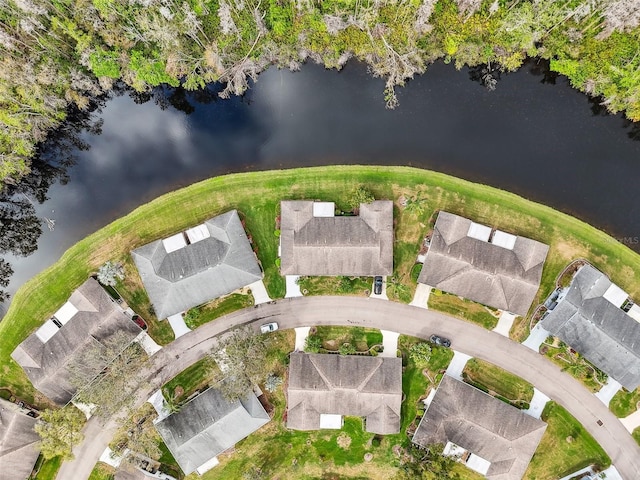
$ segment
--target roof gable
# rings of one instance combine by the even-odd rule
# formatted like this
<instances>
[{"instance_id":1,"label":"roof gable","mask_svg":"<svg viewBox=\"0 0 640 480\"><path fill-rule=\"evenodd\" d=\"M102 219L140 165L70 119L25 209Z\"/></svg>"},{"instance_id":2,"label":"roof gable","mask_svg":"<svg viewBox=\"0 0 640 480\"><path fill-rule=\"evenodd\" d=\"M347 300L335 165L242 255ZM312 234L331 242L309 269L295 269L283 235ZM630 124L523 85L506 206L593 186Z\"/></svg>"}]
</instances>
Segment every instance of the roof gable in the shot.
<instances>
[{"instance_id":1,"label":"roof gable","mask_svg":"<svg viewBox=\"0 0 640 480\"><path fill-rule=\"evenodd\" d=\"M402 395L402 368L401 359L392 358L319 354L292 353L289 369L287 424L289 428L304 430L319 429L320 414L330 414L366 416L366 430L378 433L398 433L400 426L400 410Z\"/></svg>"},{"instance_id":2,"label":"roof gable","mask_svg":"<svg viewBox=\"0 0 640 480\"><path fill-rule=\"evenodd\" d=\"M237 211L233 210L203 222L198 231L202 236L205 226L209 236L167 253L161 239L138 248L131 253L158 318L163 319L232 292L260 280L263 275L238 215Z\"/></svg>"},{"instance_id":3,"label":"roof gable","mask_svg":"<svg viewBox=\"0 0 640 480\"><path fill-rule=\"evenodd\" d=\"M557 305L542 319L542 326L552 334L556 336L580 353L597 367L612 377L629 390L635 390L640 384L640 324L623 310L610 302L604 296L613 283L605 275L589 265L585 265L576 272L567 292Z\"/></svg>"},{"instance_id":4,"label":"roof gable","mask_svg":"<svg viewBox=\"0 0 640 480\"><path fill-rule=\"evenodd\" d=\"M281 206L281 272L286 275L363 275L370 276L391 274L393 267L393 203L389 201L375 201L369 204L361 204L359 216L327 217L314 217L313 201L282 201Z\"/></svg>"},{"instance_id":5,"label":"roof gable","mask_svg":"<svg viewBox=\"0 0 640 480\"><path fill-rule=\"evenodd\" d=\"M2 480L23 480L28 477L34 466L39 454L38 444L40 437L34 430L36 419L23 414L16 405L0 398L0 465L2 465Z\"/></svg>"},{"instance_id":6,"label":"roof gable","mask_svg":"<svg viewBox=\"0 0 640 480\"><path fill-rule=\"evenodd\" d=\"M211 388L197 396L182 407L179 411L168 416L156 424L156 428L185 474L189 474L214 457L228 449L268 422L270 418L254 394L250 392L244 399L231 402L227 400L219 389Z\"/></svg>"},{"instance_id":7,"label":"roof gable","mask_svg":"<svg viewBox=\"0 0 640 480\"><path fill-rule=\"evenodd\" d=\"M72 398L76 390L70 383L70 370L75 362L80 361L82 352L92 345L100 347L109 338L117 332L121 332L132 341L142 331L108 295L95 279L90 278L71 295L69 300L78 311L44 343L35 332L30 335L12 352L12 357L25 371L35 387L56 403L65 404Z\"/></svg>"},{"instance_id":8,"label":"roof gable","mask_svg":"<svg viewBox=\"0 0 640 480\"><path fill-rule=\"evenodd\" d=\"M498 478L506 480L520 480L524 473L546 429L546 424L497 399L445 374L413 437L413 442L419 445L426 446L430 444L451 442L490 462L487 478Z\"/></svg>"},{"instance_id":9,"label":"roof gable","mask_svg":"<svg viewBox=\"0 0 640 480\"><path fill-rule=\"evenodd\" d=\"M471 220L443 211L438 215L429 249L418 282L497 308L521 315L526 315L540 284L543 266L548 250L548 246L536 241L522 237L505 234L509 241L500 245L469 236L469 232L475 224ZM506 249L504 245L514 246Z\"/></svg>"}]
</instances>

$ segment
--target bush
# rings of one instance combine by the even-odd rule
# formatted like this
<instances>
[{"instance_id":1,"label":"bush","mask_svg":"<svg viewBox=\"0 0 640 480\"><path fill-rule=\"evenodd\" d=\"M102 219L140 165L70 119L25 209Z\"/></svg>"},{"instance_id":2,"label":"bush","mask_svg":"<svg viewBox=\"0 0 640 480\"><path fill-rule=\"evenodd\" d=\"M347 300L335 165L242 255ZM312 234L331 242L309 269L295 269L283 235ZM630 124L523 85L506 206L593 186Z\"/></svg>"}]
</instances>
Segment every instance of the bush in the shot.
<instances>
[{"instance_id":1,"label":"bush","mask_svg":"<svg viewBox=\"0 0 640 480\"><path fill-rule=\"evenodd\" d=\"M305 340L305 344L304 351L308 353L318 353L322 345L322 340L319 336L315 335L309 335Z\"/></svg>"},{"instance_id":2,"label":"bush","mask_svg":"<svg viewBox=\"0 0 640 480\"><path fill-rule=\"evenodd\" d=\"M339 348L339 354L342 355L352 355L357 353L356 347L353 344L349 343L343 343Z\"/></svg>"},{"instance_id":3,"label":"bush","mask_svg":"<svg viewBox=\"0 0 640 480\"><path fill-rule=\"evenodd\" d=\"M411 346L409 352L409 356L411 359L417 366L424 367L428 364L432 351L432 350L428 343L424 342L420 342L415 344Z\"/></svg>"}]
</instances>

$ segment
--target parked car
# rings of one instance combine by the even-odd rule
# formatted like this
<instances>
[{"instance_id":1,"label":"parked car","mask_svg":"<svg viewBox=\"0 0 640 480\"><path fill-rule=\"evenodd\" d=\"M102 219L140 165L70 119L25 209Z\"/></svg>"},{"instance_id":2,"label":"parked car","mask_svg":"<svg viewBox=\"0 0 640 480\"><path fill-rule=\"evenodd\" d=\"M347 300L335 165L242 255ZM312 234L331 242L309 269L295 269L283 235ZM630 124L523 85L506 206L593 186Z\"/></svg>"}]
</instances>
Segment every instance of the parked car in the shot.
<instances>
[{"instance_id":1,"label":"parked car","mask_svg":"<svg viewBox=\"0 0 640 480\"><path fill-rule=\"evenodd\" d=\"M260 329L261 333L269 333L278 330L278 324L275 322L272 322L261 325Z\"/></svg>"},{"instance_id":2,"label":"parked car","mask_svg":"<svg viewBox=\"0 0 640 480\"><path fill-rule=\"evenodd\" d=\"M382 293L383 283L383 277L381 276L375 276L374 281L374 294L379 295Z\"/></svg>"},{"instance_id":3,"label":"parked car","mask_svg":"<svg viewBox=\"0 0 640 480\"><path fill-rule=\"evenodd\" d=\"M132 316L132 321L138 325L142 330L146 331L147 329L147 325L145 321L138 315L136 314Z\"/></svg>"},{"instance_id":4,"label":"parked car","mask_svg":"<svg viewBox=\"0 0 640 480\"><path fill-rule=\"evenodd\" d=\"M448 338L442 337L438 335L432 334L429 340L431 343L449 348L451 346L451 342Z\"/></svg>"}]
</instances>

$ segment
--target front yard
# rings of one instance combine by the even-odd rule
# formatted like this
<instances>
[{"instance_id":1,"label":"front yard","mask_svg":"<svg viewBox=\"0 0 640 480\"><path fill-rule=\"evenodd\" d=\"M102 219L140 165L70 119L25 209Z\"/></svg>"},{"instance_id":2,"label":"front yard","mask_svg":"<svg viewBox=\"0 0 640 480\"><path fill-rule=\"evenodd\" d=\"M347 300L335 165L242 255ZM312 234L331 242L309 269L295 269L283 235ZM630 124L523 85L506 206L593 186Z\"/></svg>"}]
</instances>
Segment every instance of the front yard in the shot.
<instances>
[{"instance_id":1,"label":"front yard","mask_svg":"<svg viewBox=\"0 0 640 480\"><path fill-rule=\"evenodd\" d=\"M466 382L520 409L527 409L534 393L533 386L520 378L488 362L474 358L468 361L463 372L463 377Z\"/></svg>"},{"instance_id":2,"label":"front yard","mask_svg":"<svg viewBox=\"0 0 640 480\"><path fill-rule=\"evenodd\" d=\"M428 301L428 308L435 310L440 311L458 318L475 323L489 330L495 328L498 322L497 311L485 306L467 299L464 299L459 296L433 289Z\"/></svg>"}]
</instances>

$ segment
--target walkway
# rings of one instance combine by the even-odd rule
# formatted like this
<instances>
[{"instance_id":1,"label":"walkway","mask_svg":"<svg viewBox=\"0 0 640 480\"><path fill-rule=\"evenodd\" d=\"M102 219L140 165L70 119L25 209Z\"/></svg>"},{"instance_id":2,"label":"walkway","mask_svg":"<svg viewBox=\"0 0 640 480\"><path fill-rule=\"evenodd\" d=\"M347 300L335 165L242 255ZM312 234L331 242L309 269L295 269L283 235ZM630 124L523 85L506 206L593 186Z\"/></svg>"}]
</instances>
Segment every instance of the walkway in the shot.
<instances>
[{"instance_id":1,"label":"walkway","mask_svg":"<svg viewBox=\"0 0 640 480\"><path fill-rule=\"evenodd\" d=\"M397 357L398 343L399 333L394 332L386 330L381 330L383 337L383 352L379 355L382 357L388 357L393 358Z\"/></svg>"},{"instance_id":2,"label":"walkway","mask_svg":"<svg viewBox=\"0 0 640 480\"><path fill-rule=\"evenodd\" d=\"M454 350L454 355L446 371L448 375L459 380L462 380L462 375L464 368L466 364L472 357L466 354L459 351Z\"/></svg>"},{"instance_id":3,"label":"walkway","mask_svg":"<svg viewBox=\"0 0 640 480\"><path fill-rule=\"evenodd\" d=\"M530 406L528 410L523 410L523 412L535 418L540 419L543 411L550 398L544 394L536 388L534 386L534 394L530 402Z\"/></svg>"},{"instance_id":4,"label":"walkway","mask_svg":"<svg viewBox=\"0 0 640 480\"><path fill-rule=\"evenodd\" d=\"M189 329L184 321L182 314L177 314L171 316L167 319L170 325L174 332L174 335L176 339L192 331Z\"/></svg>"},{"instance_id":5,"label":"walkway","mask_svg":"<svg viewBox=\"0 0 640 480\"><path fill-rule=\"evenodd\" d=\"M424 284L418 283L414 296L412 300L408 305L415 306L421 308L428 309L428 300L433 287Z\"/></svg>"},{"instance_id":6,"label":"walkway","mask_svg":"<svg viewBox=\"0 0 640 480\"><path fill-rule=\"evenodd\" d=\"M262 280L253 283L247 286L251 290L252 296L253 294L255 304L266 303L273 300L269 296L265 286Z\"/></svg>"},{"instance_id":7,"label":"walkway","mask_svg":"<svg viewBox=\"0 0 640 480\"><path fill-rule=\"evenodd\" d=\"M550 336L550 333L544 329L539 322L531 331L529 337L521 344L527 347L536 352L539 352L540 345Z\"/></svg>"},{"instance_id":8,"label":"walkway","mask_svg":"<svg viewBox=\"0 0 640 480\"><path fill-rule=\"evenodd\" d=\"M310 331L310 327L299 327L295 329L295 346L293 350L303 352L305 348L305 343Z\"/></svg>"},{"instance_id":9,"label":"walkway","mask_svg":"<svg viewBox=\"0 0 640 480\"><path fill-rule=\"evenodd\" d=\"M286 275L285 278L286 287L286 291L285 298L303 297L303 295L297 282L300 277L296 275Z\"/></svg>"},{"instance_id":10,"label":"walkway","mask_svg":"<svg viewBox=\"0 0 640 480\"><path fill-rule=\"evenodd\" d=\"M395 302L380 302L364 297L328 297L314 296L282 300L242 310L222 317L180 337L151 357L150 364L145 370L145 377L134 397L134 404L140 406L151 394L175 375L205 356L218 345L219 336L240 325L249 324L258 332L261 324L272 321L278 322L281 329L318 325L358 326L381 329L393 329L402 334L426 338L434 331L452 339L457 350L470 356L490 362L524 379L569 411L595 439L609 456L624 480L637 480L640 469L640 447L613 413L583 385L546 358L520 344L470 323L430 310L415 308ZM75 460L63 463L57 477L62 480L86 480L100 456L109 443L117 427L116 421L91 418L83 430L86 439L74 449Z\"/></svg>"},{"instance_id":11,"label":"walkway","mask_svg":"<svg viewBox=\"0 0 640 480\"><path fill-rule=\"evenodd\" d=\"M144 350L150 356L158 352L162 347L155 342L147 333L143 331L135 339Z\"/></svg>"},{"instance_id":12,"label":"walkway","mask_svg":"<svg viewBox=\"0 0 640 480\"><path fill-rule=\"evenodd\" d=\"M500 316L497 324L493 331L508 338L510 330L512 326L517 315L507 312L503 311Z\"/></svg>"},{"instance_id":13,"label":"walkway","mask_svg":"<svg viewBox=\"0 0 640 480\"><path fill-rule=\"evenodd\" d=\"M635 429L640 427L640 410L637 411L620 420L629 433L632 433Z\"/></svg>"},{"instance_id":14,"label":"walkway","mask_svg":"<svg viewBox=\"0 0 640 480\"><path fill-rule=\"evenodd\" d=\"M608 407L610 402L613 397L622 387L622 385L611 377L608 377L607 383L594 395L599 399Z\"/></svg>"}]
</instances>

